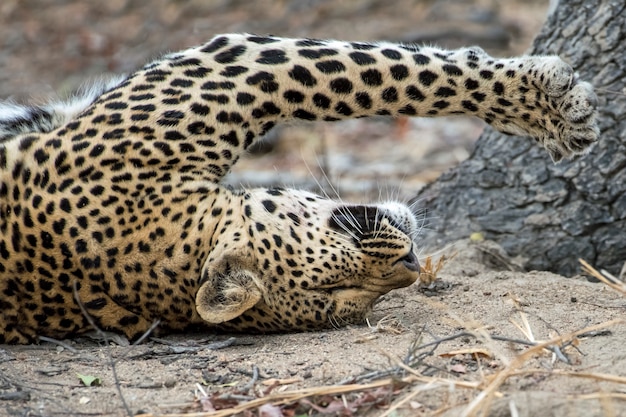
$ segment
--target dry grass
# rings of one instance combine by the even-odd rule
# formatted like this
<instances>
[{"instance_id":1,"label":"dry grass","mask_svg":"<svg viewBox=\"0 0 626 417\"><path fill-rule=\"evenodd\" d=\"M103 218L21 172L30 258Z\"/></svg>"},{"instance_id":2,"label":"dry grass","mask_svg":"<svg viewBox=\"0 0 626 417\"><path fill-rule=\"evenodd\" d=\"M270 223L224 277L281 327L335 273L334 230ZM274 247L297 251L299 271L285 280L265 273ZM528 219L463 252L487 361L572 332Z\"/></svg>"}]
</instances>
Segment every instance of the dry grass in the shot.
<instances>
[{"instance_id":1,"label":"dry grass","mask_svg":"<svg viewBox=\"0 0 626 417\"><path fill-rule=\"evenodd\" d=\"M583 271L584 272L597 279L605 284L614 290L626 296L626 285L618 279L606 271L599 272L583 259L579 259L580 264L581 263Z\"/></svg>"},{"instance_id":2,"label":"dry grass","mask_svg":"<svg viewBox=\"0 0 626 417\"><path fill-rule=\"evenodd\" d=\"M438 274L441 270L447 261L453 258L457 254L454 254L448 257L447 258L445 254L440 257L436 263L433 260L432 256L427 256L424 262L420 269L419 278L421 284L427 286L433 283L437 278Z\"/></svg>"}]
</instances>

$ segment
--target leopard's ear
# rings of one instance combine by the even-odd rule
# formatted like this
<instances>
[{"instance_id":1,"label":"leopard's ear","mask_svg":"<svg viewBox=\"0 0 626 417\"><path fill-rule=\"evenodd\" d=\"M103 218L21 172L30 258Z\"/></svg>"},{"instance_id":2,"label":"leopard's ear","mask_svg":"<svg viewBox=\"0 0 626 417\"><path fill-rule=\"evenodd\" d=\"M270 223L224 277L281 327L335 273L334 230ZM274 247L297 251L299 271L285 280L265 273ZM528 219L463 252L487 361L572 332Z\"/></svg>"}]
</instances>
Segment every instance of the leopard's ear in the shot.
<instances>
[{"instance_id":1,"label":"leopard's ear","mask_svg":"<svg viewBox=\"0 0 626 417\"><path fill-rule=\"evenodd\" d=\"M227 267L224 272L205 270L202 283L196 295L196 309L202 319L209 323L216 324L225 322L234 319L257 304L262 298L262 291L256 284L258 280L253 272L243 269L234 269Z\"/></svg>"}]
</instances>

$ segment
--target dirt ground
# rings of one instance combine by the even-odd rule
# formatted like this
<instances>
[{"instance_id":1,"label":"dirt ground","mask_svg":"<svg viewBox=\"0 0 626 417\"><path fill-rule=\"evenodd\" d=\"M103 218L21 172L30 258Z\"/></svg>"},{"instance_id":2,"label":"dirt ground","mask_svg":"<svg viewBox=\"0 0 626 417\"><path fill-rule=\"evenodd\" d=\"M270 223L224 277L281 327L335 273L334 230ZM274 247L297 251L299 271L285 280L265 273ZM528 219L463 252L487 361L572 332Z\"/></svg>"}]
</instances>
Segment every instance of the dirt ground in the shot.
<instances>
[{"instance_id":1,"label":"dirt ground","mask_svg":"<svg viewBox=\"0 0 626 417\"><path fill-rule=\"evenodd\" d=\"M566 278L544 272L524 272L496 246L477 235L434 254L457 254L445 264L432 288L414 286L387 294L375 308L367 324L321 332L271 335L192 334L151 338L136 347L82 337L69 341L28 346L0 346L0 416L121 416L130 414L152 416L246 415L271 417L317 415L458 416L489 409L492 416L626 416L626 326L620 320L626 307L624 295L582 277ZM0 97L20 100L67 93L91 76L130 71L160 53L198 44L217 33L237 31L356 40L382 39L440 43L451 47L477 43L497 56L522 53L543 21L548 1L458 1L376 0L239 1L109 0L105 2L4 0L0 5ZM258 152L240 163L228 181L234 185L286 184L332 192L329 182L343 199L364 200L393 198L409 200L421 186L466 157L484 125L471 119L399 120L373 119L321 125L296 125L274 131L268 152ZM560 338L544 348L540 343Z\"/></svg>"}]
</instances>

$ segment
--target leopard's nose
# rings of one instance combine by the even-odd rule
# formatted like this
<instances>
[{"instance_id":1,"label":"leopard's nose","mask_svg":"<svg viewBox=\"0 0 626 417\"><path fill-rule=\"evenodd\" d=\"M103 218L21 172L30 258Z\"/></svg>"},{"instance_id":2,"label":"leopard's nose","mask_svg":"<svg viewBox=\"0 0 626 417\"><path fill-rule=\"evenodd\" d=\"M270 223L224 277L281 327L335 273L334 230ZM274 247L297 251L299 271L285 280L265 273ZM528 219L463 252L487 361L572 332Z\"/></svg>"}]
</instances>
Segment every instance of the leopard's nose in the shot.
<instances>
[{"instance_id":1,"label":"leopard's nose","mask_svg":"<svg viewBox=\"0 0 626 417\"><path fill-rule=\"evenodd\" d=\"M411 249L410 253L405 256L400 260L406 268L412 271L420 273L420 265L417 257L413 251Z\"/></svg>"}]
</instances>

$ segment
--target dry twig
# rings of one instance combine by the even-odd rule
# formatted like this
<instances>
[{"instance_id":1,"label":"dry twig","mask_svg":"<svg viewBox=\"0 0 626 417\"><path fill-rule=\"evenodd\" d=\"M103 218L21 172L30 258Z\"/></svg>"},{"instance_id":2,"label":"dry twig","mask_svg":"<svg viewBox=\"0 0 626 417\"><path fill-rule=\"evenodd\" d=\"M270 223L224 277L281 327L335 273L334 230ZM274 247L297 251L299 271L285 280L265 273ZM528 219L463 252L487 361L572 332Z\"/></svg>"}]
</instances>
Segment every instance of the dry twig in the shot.
<instances>
[{"instance_id":1,"label":"dry twig","mask_svg":"<svg viewBox=\"0 0 626 417\"><path fill-rule=\"evenodd\" d=\"M78 294L77 281L73 281L73 289L74 297L82 313L94 330L105 340L107 357L109 362L115 386L127 416L132 417L133 413L128 405L122 392L121 387L117 373L116 365L111 353L107 334L99 328L91 316L87 311Z\"/></svg>"},{"instance_id":2,"label":"dry twig","mask_svg":"<svg viewBox=\"0 0 626 417\"><path fill-rule=\"evenodd\" d=\"M134 416L126 401L122 391L121 386L117 373L116 363L119 361L114 359L110 349L108 334L102 330L95 322L91 316L87 311L78 294L77 282L73 281L73 287L74 297L82 313L99 336L105 341L107 357L114 381L114 383L124 410L129 417ZM156 320L151 326L138 340L132 347L144 340L158 325L160 321ZM122 357L124 357L130 350L128 348Z\"/></svg>"},{"instance_id":3,"label":"dry twig","mask_svg":"<svg viewBox=\"0 0 626 417\"><path fill-rule=\"evenodd\" d=\"M581 263L583 271L588 274L599 280L614 290L622 294L622 295L626 295L626 285L615 277L606 271L599 272L583 259L579 259L580 264Z\"/></svg>"}]
</instances>

